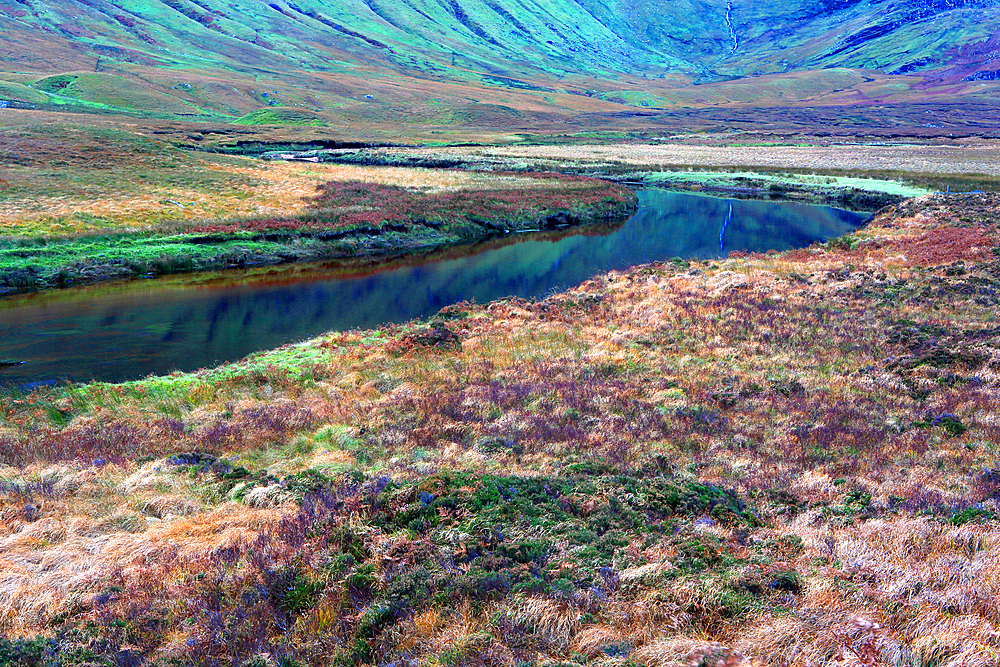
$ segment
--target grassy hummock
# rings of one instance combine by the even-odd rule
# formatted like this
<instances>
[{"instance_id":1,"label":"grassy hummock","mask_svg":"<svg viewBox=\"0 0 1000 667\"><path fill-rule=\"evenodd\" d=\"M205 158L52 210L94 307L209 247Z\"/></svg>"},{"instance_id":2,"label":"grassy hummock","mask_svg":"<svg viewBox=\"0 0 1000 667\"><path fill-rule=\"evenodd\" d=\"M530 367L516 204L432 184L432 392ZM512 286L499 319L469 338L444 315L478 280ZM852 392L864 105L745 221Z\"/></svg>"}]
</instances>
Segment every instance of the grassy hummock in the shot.
<instances>
[{"instance_id":1,"label":"grassy hummock","mask_svg":"<svg viewBox=\"0 0 1000 667\"><path fill-rule=\"evenodd\" d=\"M243 125L274 125L297 126L323 126L327 124L323 119L316 114L307 110L292 108L279 107L275 108L258 109L233 121L234 124Z\"/></svg>"}]
</instances>

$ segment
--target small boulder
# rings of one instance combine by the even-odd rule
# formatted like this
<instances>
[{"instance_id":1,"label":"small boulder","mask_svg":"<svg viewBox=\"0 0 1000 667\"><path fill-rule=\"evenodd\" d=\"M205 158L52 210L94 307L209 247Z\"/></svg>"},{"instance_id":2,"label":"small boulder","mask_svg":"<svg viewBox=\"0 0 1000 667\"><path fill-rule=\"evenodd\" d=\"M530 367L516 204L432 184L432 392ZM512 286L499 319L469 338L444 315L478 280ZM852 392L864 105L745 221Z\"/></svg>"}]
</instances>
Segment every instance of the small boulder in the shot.
<instances>
[{"instance_id":1,"label":"small boulder","mask_svg":"<svg viewBox=\"0 0 1000 667\"><path fill-rule=\"evenodd\" d=\"M750 278L744 274L738 273L731 271L723 271L706 280L706 287L711 291L716 292L720 292L745 286L750 282Z\"/></svg>"}]
</instances>

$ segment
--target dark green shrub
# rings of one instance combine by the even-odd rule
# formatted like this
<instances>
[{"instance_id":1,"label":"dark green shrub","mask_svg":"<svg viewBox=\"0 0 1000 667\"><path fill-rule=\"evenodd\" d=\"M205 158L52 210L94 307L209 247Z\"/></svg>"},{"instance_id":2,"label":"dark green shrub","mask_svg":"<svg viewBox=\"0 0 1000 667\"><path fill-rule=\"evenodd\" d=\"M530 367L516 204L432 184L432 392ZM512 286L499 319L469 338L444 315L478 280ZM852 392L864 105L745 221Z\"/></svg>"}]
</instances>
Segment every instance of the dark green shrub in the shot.
<instances>
[{"instance_id":1,"label":"dark green shrub","mask_svg":"<svg viewBox=\"0 0 1000 667\"><path fill-rule=\"evenodd\" d=\"M804 583L800 574L794 570L775 572L769 585L773 588L779 590L797 594L801 593L804 587Z\"/></svg>"},{"instance_id":2,"label":"dark green shrub","mask_svg":"<svg viewBox=\"0 0 1000 667\"><path fill-rule=\"evenodd\" d=\"M55 663L55 653L58 647L57 642L53 639L38 637L33 639L21 639L9 640L0 638L0 667L45 667Z\"/></svg>"}]
</instances>

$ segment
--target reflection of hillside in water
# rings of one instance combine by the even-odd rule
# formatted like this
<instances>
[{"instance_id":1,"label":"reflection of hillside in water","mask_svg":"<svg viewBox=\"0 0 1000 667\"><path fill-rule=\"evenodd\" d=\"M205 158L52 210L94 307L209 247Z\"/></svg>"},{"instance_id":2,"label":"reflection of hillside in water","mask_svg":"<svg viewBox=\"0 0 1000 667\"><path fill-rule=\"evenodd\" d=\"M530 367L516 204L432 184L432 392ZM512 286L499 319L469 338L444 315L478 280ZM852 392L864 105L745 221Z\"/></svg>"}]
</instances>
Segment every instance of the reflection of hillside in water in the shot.
<instances>
[{"instance_id":1,"label":"reflection of hillside in water","mask_svg":"<svg viewBox=\"0 0 1000 667\"><path fill-rule=\"evenodd\" d=\"M675 251L667 257L700 258L719 257L719 233L732 205L733 214L725 235L725 252L740 250L750 251L783 250L806 246L814 242L842 235L857 227L868 215L805 204L744 200L726 200L703 196L683 195L661 190L649 190L641 193L642 209L637 215L637 223L657 247L665 251L668 243ZM663 232L669 228L670 238L663 238Z\"/></svg>"},{"instance_id":2,"label":"reflection of hillside in water","mask_svg":"<svg viewBox=\"0 0 1000 667\"><path fill-rule=\"evenodd\" d=\"M649 189L641 193L641 211L616 229L607 227L498 239L478 247L455 248L423 256L400 257L378 267L354 261L201 276L176 277L158 281L33 295L0 301L4 356L30 362L23 366L0 370L0 381L21 383L57 377L113 380L208 366L331 330L375 327L383 323L430 316L443 307L462 300L488 301L507 296L538 297L583 281L595 273L677 256L705 258L719 256L719 231L729 212L730 201ZM801 204L735 201L726 234L726 251L795 248L852 230L863 218L857 214Z\"/></svg>"}]
</instances>

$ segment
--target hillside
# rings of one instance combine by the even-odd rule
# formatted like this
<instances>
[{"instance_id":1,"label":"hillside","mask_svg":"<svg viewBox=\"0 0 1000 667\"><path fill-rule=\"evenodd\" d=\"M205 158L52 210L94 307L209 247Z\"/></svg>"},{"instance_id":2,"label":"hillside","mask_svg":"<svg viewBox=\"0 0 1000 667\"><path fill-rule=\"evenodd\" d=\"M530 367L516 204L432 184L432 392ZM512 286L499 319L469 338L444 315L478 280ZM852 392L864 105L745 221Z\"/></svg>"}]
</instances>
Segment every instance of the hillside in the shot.
<instances>
[{"instance_id":1,"label":"hillside","mask_svg":"<svg viewBox=\"0 0 1000 667\"><path fill-rule=\"evenodd\" d=\"M11 107L126 113L201 120L238 119L267 106L304 111L307 117L284 114L264 119L272 124L310 125L405 107L411 122L461 124L465 112L486 125L506 126L520 113L570 115L584 111L611 112L625 105L660 109L746 106L867 104L959 99L986 102L996 98L1000 13L999 0L924 0L917 2L839 0L713 1L558 0L541 5L527 0L311 0L264 2L260 0L160 0L140 3L129 0L0 0L1 100ZM762 95L747 95L739 80L750 76L755 89ZM464 110L470 104L492 104L503 108Z\"/></svg>"}]
</instances>

